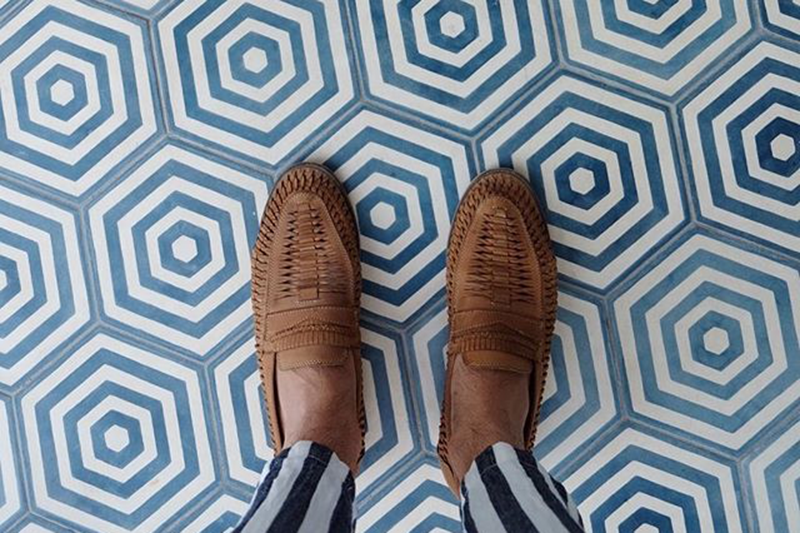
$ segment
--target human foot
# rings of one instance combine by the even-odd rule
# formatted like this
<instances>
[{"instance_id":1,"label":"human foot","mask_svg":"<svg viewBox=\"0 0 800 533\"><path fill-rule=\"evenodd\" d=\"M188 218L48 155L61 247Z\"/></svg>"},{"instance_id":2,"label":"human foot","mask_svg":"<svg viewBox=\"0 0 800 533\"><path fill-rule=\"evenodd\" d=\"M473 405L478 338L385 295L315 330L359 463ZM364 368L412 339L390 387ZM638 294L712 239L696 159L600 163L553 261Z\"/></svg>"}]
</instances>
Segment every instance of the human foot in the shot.
<instances>
[{"instance_id":1,"label":"human foot","mask_svg":"<svg viewBox=\"0 0 800 533\"><path fill-rule=\"evenodd\" d=\"M337 180L325 169L316 165L305 164L290 169L277 184L263 215L260 232L253 254L252 297L255 321L257 353L269 415L271 433L276 453L299 440L311 440L330 447L355 473L363 448L365 428L361 378L359 313L361 285L357 227L346 196Z\"/></svg>"},{"instance_id":2,"label":"human foot","mask_svg":"<svg viewBox=\"0 0 800 533\"><path fill-rule=\"evenodd\" d=\"M357 404L357 382L353 364L347 364L336 366L299 368L290 370L277 370L277 385L280 419L283 425L284 446L288 447L299 441L312 441L325 446L334 451L341 460L350 467L351 471L356 472L362 445Z\"/></svg>"},{"instance_id":3,"label":"human foot","mask_svg":"<svg viewBox=\"0 0 800 533\"><path fill-rule=\"evenodd\" d=\"M460 480L479 452L497 442L507 442L519 448L532 448L547 369L557 302L555 261L545 223L528 184L511 170L489 171L475 180L459 206L451 233L447 261L447 280L450 332L447 375L438 450L446 480L458 496Z\"/></svg>"},{"instance_id":4,"label":"human foot","mask_svg":"<svg viewBox=\"0 0 800 533\"><path fill-rule=\"evenodd\" d=\"M504 442L520 449L525 447L524 429L529 408L529 375L500 370L470 368L460 356L451 360L454 367L452 378L454 385L450 395L451 405L449 451L449 460L456 479L461 480L477 456L484 450L495 443Z\"/></svg>"}]
</instances>

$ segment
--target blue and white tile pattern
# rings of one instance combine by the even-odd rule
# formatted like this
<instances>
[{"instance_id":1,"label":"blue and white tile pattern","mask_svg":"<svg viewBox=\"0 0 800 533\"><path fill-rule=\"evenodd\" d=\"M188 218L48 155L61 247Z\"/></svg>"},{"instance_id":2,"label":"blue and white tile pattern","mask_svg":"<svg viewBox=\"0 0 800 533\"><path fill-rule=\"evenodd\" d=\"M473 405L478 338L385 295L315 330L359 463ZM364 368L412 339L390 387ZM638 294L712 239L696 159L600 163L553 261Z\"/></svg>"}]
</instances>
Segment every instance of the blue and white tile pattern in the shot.
<instances>
[{"instance_id":1,"label":"blue and white tile pattern","mask_svg":"<svg viewBox=\"0 0 800 533\"><path fill-rule=\"evenodd\" d=\"M360 225L364 287L362 328L368 437L358 490L359 532L459 531L458 505L444 484L435 455L448 333L444 294L446 237L460 198L479 171L498 166L513 167L529 179L546 211L561 273L559 313L536 453L575 495L590 532L654 531L791 533L800 529L800 5L791 0L0 0L0 531L9 533L228 532L239 519L272 453L255 358L249 297L249 256L269 192L284 168L307 159L333 168L350 196Z\"/></svg>"}]
</instances>

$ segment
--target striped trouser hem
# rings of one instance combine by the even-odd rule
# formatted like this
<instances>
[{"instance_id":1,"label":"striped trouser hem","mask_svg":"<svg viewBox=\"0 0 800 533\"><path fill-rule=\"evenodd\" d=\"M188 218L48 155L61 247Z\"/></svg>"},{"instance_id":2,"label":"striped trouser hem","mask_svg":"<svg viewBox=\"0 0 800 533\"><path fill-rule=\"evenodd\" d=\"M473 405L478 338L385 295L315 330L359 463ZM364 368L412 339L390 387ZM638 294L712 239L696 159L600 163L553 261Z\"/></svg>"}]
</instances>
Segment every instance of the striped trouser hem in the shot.
<instances>
[{"instance_id":1,"label":"striped trouser hem","mask_svg":"<svg viewBox=\"0 0 800 533\"><path fill-rule=\"evenodd\" d=\"M498 443L488 448L478 456L462 482L461 511L465 532L525 532L570 533L583 531L581 519L573 502L562 485L540 466L530 453L515 449L508 444ZM354 480L347 466L330 450L318 444L304 441L284 450L270 463L252 501L251 507L233 533L302 532L349 532L354 530Z\"/></svg>"},{"instance_id":2,"label":"striped trouser hem","mask_svg":"<svg viewBox=\"0 0 800 533\"><path fill-rule=\"evenodd\" d=\"M531 453L516 449L505 443L497 443L480 454L466 474L461 485L461 512L464 529L467 533L501 531L516 532L570 533L579 533L584 531L581 518L574 502L561 484L551 476L535 459Z\"/></svg>"},{"instance_id":3,"label":"striped trouser hem","mask_svg":"<svg viewBox=\"0 0 800 533\"><path fill-rule=\"evenodd\" d=\"M252 500L250 508L233 533L310 533L351 531L353 527L353 505L355 493L355 484L349 469L331 450L321 445L304 440L284 450L272 460Z\"/></svg>"}]
</instances>

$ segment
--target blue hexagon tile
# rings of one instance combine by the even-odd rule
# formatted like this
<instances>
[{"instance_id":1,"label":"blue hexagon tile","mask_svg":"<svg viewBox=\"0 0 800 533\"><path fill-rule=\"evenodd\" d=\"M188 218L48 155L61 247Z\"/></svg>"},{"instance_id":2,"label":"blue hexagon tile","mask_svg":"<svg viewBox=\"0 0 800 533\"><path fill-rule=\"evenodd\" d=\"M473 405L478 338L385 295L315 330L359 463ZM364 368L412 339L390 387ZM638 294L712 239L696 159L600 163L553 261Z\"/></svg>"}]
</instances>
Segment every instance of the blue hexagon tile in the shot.
<instances>
[{"instance_id":1,"label":"blue hexagon tile","mask_svg":"<svg viewBox=\"0 0 800 533\"><path fill-rule=\"evenodd\" d=\"M19 406L33 492L31 503L43 514L103 531L154 530L219 483L218 460L211 451L207 396L200 367L180 363L135 343L103 333L90 336L57 365L20 395Z\"/></svg>"},{"instance_id":2,"label":"blue hexagon tile","mask_svg":"<svg viewBox=\"0 0 800 533\"><path fill-rule=\"evenodd\" d=\"M67 340L83 329L92 319L87 291L86 265L82 257L79 230L80 223L76 214L43 199L28 195L0 183L0 301L0 335L2 339L0 350L0 384L12 387Z\"/></svg>"},{"instance_id":3,"label":"blue hexagon tile","mask_svg":"<svg viewBox=\"0 0 800 533\"><path fill-rule=\"evenodd\" d=\"M479 171L499 166L514 168L530 181L547 216L560 271L559 308L536 454L575 496L590 532L652 531L790 533L800 524L800 3L785 0L0 0L0 531L12 533L228 533L239 519L273 454L256 361L249 298L250 252L269 193L283 169L302 159L325 164L335 172L351 198L360 229L364 285L362 327L368 441L357 493L359 532L460 531L458 504L445 485L435 454L448 334L444 289L447 236L460 198Z\"/></svg>"},{"instance_id":4,"label":"blue hexagon tile","mask_svg":"<svg viewBox=\"0 0 800 533\"><path fill-rule=\"evenodd\" d=\"M678 229L687 218L682 199L682 182L667 110L661 105L632 97L621 91L613 92L594 82L563 76L531 93L527 100L504 120L498 121L479 141L483 165L488 169L500 166L513 168L530 179L545 209L561 273L571 281L605 290Z\"/></svg>"},{"instance_id":5,"label":"blue hexagon tile","mask_svg":"<svg viewBox=\"0 0 800 533\"><path fill-rule=\"evenodd\" d=\"M268 180L255 172L173 144L166 144L147 156L113 187L88 206L87 213L102 312L107 319L139 334L147 334L195 354L204 355L238 326L251 320L249 293L250 252L256 238L260 216L268 197Z\"/></svg>"},{"instance_id":6,"label":"blue hexagon tile","mask_svg":"<svg viewBox=\"0 0 800 533\"><path fill-rule=\"evenodd\" d=\"M737 475L735 462L673 441L667 437L656 437L631 427L626 427L613 437L599 442L590 460L578 464L565 477L565 488L580 502L580 510L589 531L705 531L739 533L748 530L741 498L741 483Z\"/></svg>"},{"instance_id":7,"label":"blue hexagon tile","mask_svg":"<svg viewBox=\"0 0 800 533\"><path fill-rule=\"evenodd\" d=\"M632 414L674 431L688 432L694 440L706 440L708 446L736 452L764 439L764 431L777 420L791 418L800 408L800 275L795 267L785 265L745 248L697 234L682 239L650 269L633 281L613 303L619 344Z\"/></svg>"},{"instance_id":8,"label":"blue hexagon tile","mask_svg":"<svg viewBox=\"0 0 800 533\"><path fill-rule=\"evenodd\" d=\"M501 108L511 102L554 65L554 53L547 1L540 0L505 2L490 1L468 2L461 0L446 1L392 2L349 0L356 30L358 52L363 66L366 90L369 97L398 106L445 124L450 128L473 131L493 118Z\"/></svg>"},{"instance_id":9,"label":"blue hexagon tile","mask_svg":"<svg viewBox=\"0 0 800 533\"><path fill-rule=\"evenodd\" d=\"M136 156L144 144L162 130L155 95L155 75L150 53L152 45L146 25L141 21L71 0L33 2L5 23L0 41L0 78L4 90L0 123L0 165L4 170L65 195L80 196L90 192L104 180L112 179L125 163Z\"/></svg>"},{"instance_id":10,"label":"blue hexagon tile","mask_svg":"<svg viewBox=\"0 0 800 533\"><path fill-rule=\"evenodd\" d=\"M795 38L800 37L800 5L792 0L762 0L765 23L773 30Z\"/></svg>"},{"instance_id":11,"label":"blue hexagon tile","mask_svg":"<svg viewBox=\"0 0 800 533\"><path fill-rule=\"evenodd\" d=\"M689 1L683 0L636 0L600 2L589 0L554 0L561 29L561 38L569 62L601 74L669 96L673 95L689 84L722 57L750 31L753 25L748 2L733 0ZM773 0L772 4L791 4L792 0Z\"/></svg>"},{"instance_id":12,"label":"blue hexagon tile","mask_svg":"<svg viewBox=\"0 0 800 533\"><path fill-rule=\"evenodd\" d=\"M800 156L800 50L763 41L754 47L720 76L703 85L682 104L681 115L686 131L686 141L692 165L693 179L700 216L715 225L723 226L797 255L800 250Z\"/></svg>"},{"instance_id":13,"label":"blue hexagon tile","mask_svg":"<svg viewBox=\"0 0 800 533\"><path fill-rule=\"evenodd\" d=\"M344 7L337 2L264 2L187 0L179 3L152 23L157 29L164 86L168 101L166 105L170 120L175 129L208 146L225 148L263 164L274 166L286 161L309 137L338 116L356 100L355 65L350 55Z\"/></svg>"}]
</instances>

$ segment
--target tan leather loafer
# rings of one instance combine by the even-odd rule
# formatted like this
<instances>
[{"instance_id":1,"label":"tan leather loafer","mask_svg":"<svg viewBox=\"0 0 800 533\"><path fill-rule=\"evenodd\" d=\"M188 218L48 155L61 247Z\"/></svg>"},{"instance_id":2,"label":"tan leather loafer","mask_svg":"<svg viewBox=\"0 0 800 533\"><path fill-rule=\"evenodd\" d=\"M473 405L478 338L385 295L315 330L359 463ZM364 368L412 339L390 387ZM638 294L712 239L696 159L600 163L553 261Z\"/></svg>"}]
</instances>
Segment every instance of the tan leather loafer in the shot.
<instances>
[{"instance_id":1,"label":"tan leather loafer","mask_svg":"<svg viewBox=\"0 0 800 533\"><path fill-rule=\"evenodd\" d=\"M292 168L281 178L272 193L262 218L258 239L252 255L252 300L255 323L257 354L268 409L270 429L276 454L284 447L276 380L277 369L284 370L315 366L354 365L356 374L358 415L362 433L361 457L364 452L365 419L362 386L359 317L361 281L357 225L348 198L338 180L323 166L303 164Z\"/></svg>"},{"instance_id":2,"label":"tan leather loafer","mask_svg":"<svg viewBox=\"0 0 800 533\"><path fill-rule=\"evenodd\" d=\"M442 413L438 451L446 481L456 495L460 496L460 480L456 478L448 457L451 413L451 392L459 383L453 383L453 366L456 358L461 357L466 365L474 369L493 369L530 375L530 409L524 431L527 449L533 446L549 360L550 347L557 308L556 263L546 225L529 184L513 171L500 169L487 172L477 178L461 201L450 235L447 263L447 293L450 331L445 392Z\"/></svg>"}]
</instances>

